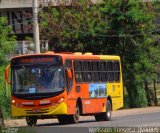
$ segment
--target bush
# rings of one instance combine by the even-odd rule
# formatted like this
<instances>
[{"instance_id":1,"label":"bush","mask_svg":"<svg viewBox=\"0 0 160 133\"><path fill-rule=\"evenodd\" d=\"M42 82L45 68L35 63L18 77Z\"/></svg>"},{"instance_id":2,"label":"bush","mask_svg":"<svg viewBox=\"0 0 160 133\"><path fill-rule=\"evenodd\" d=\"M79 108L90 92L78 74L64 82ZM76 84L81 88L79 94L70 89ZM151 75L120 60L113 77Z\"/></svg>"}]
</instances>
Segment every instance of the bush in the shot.
<instances>
[{"instance_id":1,"label":"bush","mask_svg":"<svg viewBox=\"0 0 160 133\"><path fill-rule=\"evenodd\" d=\"M1 100L0 101L0 105L1 105L4 118L6 118L10 116L10 107L11 109L10 104L10 87L8 86L6 86L4 76L5 68L6 67L2 66L0 68L0 75L1 73L0 78L0 96Z\"/></svg>"},{"instance_id":2,"label":"bush","mask_svg":"<svg viewBox=\"0 0 160 133\"><path fill-rule=\"evenodd\" d=\"M6 87L5 85L5 81L4 77L5 67L8 62L9 55L13 52L14 48L14 43L15 45L16 38L12 30L12 27L7 24L8 23L6 18L2 17L0 17L0 34L1 32L0 39L0 64L1 62L0 71L0 100L1 98L0 102L0 106L2 107L3 116L5 117L9 116L10 108L10 91L9 89L5 90L4 88Z\"/></svg>"}]
</instances>

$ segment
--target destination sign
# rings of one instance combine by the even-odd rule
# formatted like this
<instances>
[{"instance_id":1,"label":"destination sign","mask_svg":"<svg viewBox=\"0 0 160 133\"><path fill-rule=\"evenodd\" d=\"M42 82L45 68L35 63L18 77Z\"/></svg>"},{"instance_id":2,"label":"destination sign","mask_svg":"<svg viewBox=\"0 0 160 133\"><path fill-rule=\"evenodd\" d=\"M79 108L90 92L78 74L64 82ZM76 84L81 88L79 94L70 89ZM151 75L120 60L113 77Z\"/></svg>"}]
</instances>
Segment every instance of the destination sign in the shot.
<instances>
[{"instance_id":1,"label":"destination sign","mask_svg":"<svg viewBox=\"0 0 160 133\"><path fill-rule=\"evenodd\" d=\"M62 58L59 56L24 56L26 57L16 58L12 59L12 66L26 64L55 64L53 65L58 64L62 64Z\"/></svg>"},{"instance_id":2,"label":"destination sign","mask_svg":"<svg viewBox=\"0 0 160 133\"><path fill-rule=\"evenodd\" d=\"M52 62L54 61L54 58L31 58L27 59L20 59L19 62L22 63L36 63L34 62L39 63Z\"/></svg>"}]
</instances>

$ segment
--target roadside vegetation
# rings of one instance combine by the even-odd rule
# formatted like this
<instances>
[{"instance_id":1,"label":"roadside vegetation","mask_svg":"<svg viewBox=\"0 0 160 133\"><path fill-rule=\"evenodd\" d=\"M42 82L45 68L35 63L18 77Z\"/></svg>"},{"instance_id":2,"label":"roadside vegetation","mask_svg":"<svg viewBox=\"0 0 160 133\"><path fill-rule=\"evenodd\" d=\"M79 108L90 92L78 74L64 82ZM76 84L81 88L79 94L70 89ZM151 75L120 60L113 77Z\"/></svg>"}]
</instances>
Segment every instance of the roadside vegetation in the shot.
<instances>
[{"instance_id":1,"label":"roadside vegetation","mask_svg":"<svg viewBox=\"0 0 160 133\"><path fill-rule=\"evenodd\" d=\"M40 22L41 35L41 39L50 39L50 49L54 49L55 52L60 51L70 51L91 52L95 54L108 54L119 55L122 61L123 77L125 89L125 107L144 107L148 105L147 101L144 83L148 80L151 80L155 78L155 66L160 63L160 53L159 36L159 32L158 25L156 25L154 21L157 15L158 4L156 1L152 2L141 2L133 0L104 0L104 3L96 5L93 5L90 0L80 0L78 1L73 1L71 7L67 7L62 4L62 5L54 9L51 2L48 8L46 8L40 12L41 24Z\"/></svg>"},{"instance_id":2,"label":"roadside vegetation","mask_svg":"<svg viewBox=\"0 0 160 133\"><path fill-rule=\"evenodd\" d=\"M141 2L133 0L104 0L104 3L98 4L92 4L91 0L81 0L77 1L73 0L72 5L70 6L65 6L62 4L58 7L53 7L51 2L48 7L44 7L39 13L40 25L40 38L44 40L49 40L49 46L50 50L54 50L56 52L63 51L76 52L78 51L83 53L86 52L91 52L95 54L107 54L120 55L122 62L123 76L125 92L125 107L129 108L134 107L143 107L147 106L147 99L145 89L144 82L155 78L155 68L160 62L160 49L159 38L160 40L159 31L159 26L155 24L154 20L158 14L157 13L159 5L156 1L152 2ZM11 26L7 26L7 20L1 17L0 20L0 71L0 104L5 115L8 116L6 112L10 112L10 89L5 91L4 71L6 66L9 62L9 56L14 50L14 42L16 38L12 32Z\"/></svg>"},{"instance_id":3,"label":"roadside vegetation","mask_svg":"<svg viewBox=\"0 0 160 133\"><path fill-rule=\"evenodd\" d=\"M10 100L10 89L5 90L5 83L4 74L6 65L9 63L9 59L11 55L11 54L14 50L14 46L16 38L13 32L12 33L12 28L11 26L7 26L7 19L3 17L0 17L0 105L2 109L3 115L3 117L6 117L10 115L10 104L9 106Z\"/></svg>"}]
</instances>

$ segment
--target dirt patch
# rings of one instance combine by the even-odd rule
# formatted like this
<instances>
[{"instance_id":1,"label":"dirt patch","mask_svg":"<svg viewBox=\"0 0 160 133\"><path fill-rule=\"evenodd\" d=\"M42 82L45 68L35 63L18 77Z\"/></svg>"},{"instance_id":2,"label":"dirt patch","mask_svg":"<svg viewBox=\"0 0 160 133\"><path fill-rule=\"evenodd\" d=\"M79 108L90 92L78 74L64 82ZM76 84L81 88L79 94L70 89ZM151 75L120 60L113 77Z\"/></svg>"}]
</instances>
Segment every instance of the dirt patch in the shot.
<instances>
[{"instance_id":1,"label":"dirt patch","mask_svg":"<svg viewBox=\"0 0 160 133\"><path fill-rule=\"evenodd\" d=\"M112 112L112 115L115 116L122 116L131 115L142 114L149 113L160 112L160 107L147 107L145 108L141 108L127 109L117 110Z\"/></svg>"}]
</instances>

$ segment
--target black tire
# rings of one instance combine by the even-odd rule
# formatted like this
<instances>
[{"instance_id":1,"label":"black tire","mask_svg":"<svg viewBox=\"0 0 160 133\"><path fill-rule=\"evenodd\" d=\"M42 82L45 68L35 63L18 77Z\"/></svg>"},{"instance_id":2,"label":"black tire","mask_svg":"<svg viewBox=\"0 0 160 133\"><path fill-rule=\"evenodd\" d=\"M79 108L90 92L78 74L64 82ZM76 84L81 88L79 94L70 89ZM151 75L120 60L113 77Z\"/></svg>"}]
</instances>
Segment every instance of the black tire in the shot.
<instances>
[{"instance_id":1,"label":"black tire","mask_svg":"<svg viewBox=\"0 0 160 133\"><path fill-rule=\"evenodd\" d=\"M68 121L67 116L60 115L62 116L58 116L58 118L59 124L63 125L68 123Z\"/></svg>"},{"instance_id":2,"label":"black tire","mask_svg":"<svg viewBox=\"0 0 160 133\"><path fill-rule=\"evenodd\" d=\"M107 121L111 120L111 110L112 110L110 101L108 100L106 104L106 112L98 114L95 115L95 120L98 121Z\"/></svg>"},{"instance_id":3,"label":"black tire","mask_svg":"<svg viewBox=\"0 0 160 133\"><path fill-rule=\"evenodd\" d=\"M80 109L78 103L76 106L76 113L68 117L71 117L69 119L70 123L75 124L73 123L78 123L79 122L80 114Z\"/></svg>"},{"instance_id":4,"label":"black tire","mask_svg":"<svg viewBox=\"0 0 160 133\"><path fill-rule=\"evenodd\" d=\"M111 119L111 112L112 110L111 103L108 99L107 101L106 106L106 112L102 114L102 117L104 121L110 121Z\"/></svg>"},{"instance_id":5,"label":"black tire","mask_svg":"<svg viewBox=\"0 0 160 133\"><path fill-rule=\"evenodd\" d=\"M68 124L74 124L79 122L80 113L80 109L77 103L76 108L76 113L72 115L64 115L58 116L58 120L61 125Z\"/></svg>"},{"instance_id":6,"label":"black tire","mask_svg":"<svg viewBox=\"0 0 160 133\"><path fill-rule=\"evenodd\" d=\"M102 121L102 117L101 114L97 114L96 116L95 114L95 120L98 121Z\"/></svg>"},{"instance_id":7,"label":"black tire","mask_svg":"<svg viewBox=\"0 0 160 133\"><path fill-rule=\"evenodd\" d=\"M35 116L28 116L27 115L26 120L27 125L32 127L36 126L37 121L37 117Z\"/></svg>"}]
</instances>

